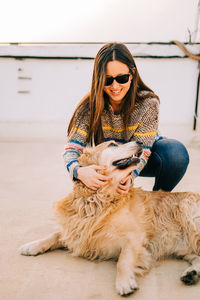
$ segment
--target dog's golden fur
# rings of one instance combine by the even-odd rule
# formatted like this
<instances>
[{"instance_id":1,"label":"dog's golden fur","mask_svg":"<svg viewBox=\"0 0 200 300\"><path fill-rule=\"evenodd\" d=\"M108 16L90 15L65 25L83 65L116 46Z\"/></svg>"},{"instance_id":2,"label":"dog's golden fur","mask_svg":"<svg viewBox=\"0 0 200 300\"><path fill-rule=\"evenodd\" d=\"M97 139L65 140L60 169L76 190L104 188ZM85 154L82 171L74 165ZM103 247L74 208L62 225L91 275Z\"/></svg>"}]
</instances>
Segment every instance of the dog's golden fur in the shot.
<instances>
[{"instance_id":1,"label":"dog's golden fur","mask_svg":"<svg viewBox=\"0 0 200 300\"><path fill-rule=\"evenodd\" d=\"M149 270L155 260L165 256L173 255L183 258L191 263L191 266L184 271L181 277L182 281L187 284L195 283L200 275L200 194L189 193L148 192L141 189L132 187L126 196L116 192L116 186L120 179L127 175L137 166L133 163L122 170L112 164L114 160L136 155L140 147L134 142L115 147L111 151L109 147L110 141L93 148L86 149L80 159L81 165L101 164L108 164L108 169L103 173L113 177L112 181L97 191L93 191L80 182L76 182L72 192L65 198L55 203L55 210L58 222L61 226L61 231L53 234L44 239L29 243L21 247L21 254L28 255L36 255L51 249L66 247L73 255L85 257L89 259L108 259L113 258L118 259L117 268L116 288L119 294L124 295L134 292L137 288L135 275L142 275Z\"/></svg>"}]
</instances>

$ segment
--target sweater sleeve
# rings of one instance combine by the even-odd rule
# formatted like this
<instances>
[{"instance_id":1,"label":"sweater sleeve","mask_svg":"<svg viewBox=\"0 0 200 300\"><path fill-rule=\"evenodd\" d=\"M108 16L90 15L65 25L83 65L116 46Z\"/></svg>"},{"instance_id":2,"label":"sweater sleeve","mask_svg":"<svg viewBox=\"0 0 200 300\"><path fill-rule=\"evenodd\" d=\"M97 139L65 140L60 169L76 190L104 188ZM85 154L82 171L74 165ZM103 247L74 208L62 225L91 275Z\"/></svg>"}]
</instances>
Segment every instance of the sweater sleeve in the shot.
<instances>
[{"instance_id":1,"label":"sweater sleeve","mask_svg":"<svg viewBox=\"0 0 200 300\"><path fill-rule=\"evenodd\" d=\"M75 167L80 165L78 161L79 156L83 153L83 150L86 145L87 141L89 124L89 114L86 114L82 116L80 116L78 110L77 112L77 118L74 118L77 120L74 125L71 131L67 141L63 155L64 161L65 166L69 173L71 178L73 179L73 171Z\"/></svg>"},{"instance_id":2,"label":"sweater sleeve","mask_svg":"<svg viewBox=\"0 0 200 300\"><path fill-rule=\"evenodd\" d=\"M141 118L141 121L137 129L134 133L134 137L133 135L134 140L142 142L144 145L144 149L143 153L140 158L140 162L138 166L134 171L133 176L134 177L138 176L139 174L146 164L148 160L151 153L151 149L156 137L158 129L158 125L159 105L159 101L154 98L150 98L145 100L146 101L145 106L146 106L143 114Z\"/></svg>"}]
</instances>

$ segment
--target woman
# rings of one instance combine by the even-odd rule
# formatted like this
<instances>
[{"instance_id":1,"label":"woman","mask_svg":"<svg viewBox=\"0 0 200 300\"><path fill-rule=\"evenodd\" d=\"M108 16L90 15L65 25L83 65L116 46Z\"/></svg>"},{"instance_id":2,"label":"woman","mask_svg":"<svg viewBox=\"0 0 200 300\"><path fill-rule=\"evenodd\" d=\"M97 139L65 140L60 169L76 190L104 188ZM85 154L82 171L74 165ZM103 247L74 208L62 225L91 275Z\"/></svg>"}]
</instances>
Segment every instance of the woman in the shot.
<instances>
[{"instance_id":1,"label":"woman","mask_svg":"<svg viewBox=\"0 0 200 300\"><path fill-rule=\"evenodd\" d=\"M152 190L158 190L171 191L182 178L187 168L189 161L189 157L186 148L179 142L175 140L164 139L158 135L158 125L159 99L149 87L145 85L140 77L132 55L126 46L121 43L108 43L99 50L95 59L91 89L89 94L80 102L73 115L68 128L68 133L69 139L65 149L64 158L66 167L70 173L73 180L80 180L91 189L95 190L106 184L112 178L99 174L97 171L107 167L94 165L85 167L81 167L78 160L86 144L98 144L104 141L111 140L122 143L132 140L141 141L144 145L144 149L139 166L133 173L121 181L117 189L118 193L127 194L130 187L132 179L137 176L151 176L155 177L155 184Z\"/></svg>"}]
</instances>

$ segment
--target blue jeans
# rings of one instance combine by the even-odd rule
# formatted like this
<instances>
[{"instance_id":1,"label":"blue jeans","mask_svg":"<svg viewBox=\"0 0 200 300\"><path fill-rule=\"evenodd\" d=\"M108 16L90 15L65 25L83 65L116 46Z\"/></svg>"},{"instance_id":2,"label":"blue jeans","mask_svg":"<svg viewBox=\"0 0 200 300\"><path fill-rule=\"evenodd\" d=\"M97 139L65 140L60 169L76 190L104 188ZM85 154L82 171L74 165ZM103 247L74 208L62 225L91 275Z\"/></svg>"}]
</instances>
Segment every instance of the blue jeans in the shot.
<instances>
[{"instance_id":1,"label":"blue jeans","mask_svg":"<svg viewBox=\"0 0 200 300\"><path fill-rule=\"evenodd\" d=\"M189 156L187 151L184 145L178 141L173 139L161 139L154 142L151 150L151 154L147 163L143 170L140 172L139 176L148 177L155 177L155 183L153 189L155 192L156 190L171 191L175 187L185 174L187 167L189 163Z\"/></svg>"}]
</instances>

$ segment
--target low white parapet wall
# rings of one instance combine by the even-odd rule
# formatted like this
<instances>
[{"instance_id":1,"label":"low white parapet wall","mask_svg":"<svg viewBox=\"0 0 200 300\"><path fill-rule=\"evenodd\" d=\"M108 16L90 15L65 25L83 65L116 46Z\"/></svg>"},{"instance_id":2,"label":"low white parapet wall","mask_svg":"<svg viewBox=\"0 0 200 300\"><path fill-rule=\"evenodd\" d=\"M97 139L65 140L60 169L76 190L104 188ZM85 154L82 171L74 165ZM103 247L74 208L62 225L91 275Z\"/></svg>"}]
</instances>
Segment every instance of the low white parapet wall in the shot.
<instances>
[{"instance_id":1,"label":"low white parapet wall","mask_svg":"<svg viewBox=\"0 0 200 300\"><path fill-rule=\"evenodd\" d=\"M15 43L11 44L0 44L0 57L4 56L5 57L38 57L49 58L53 57L58 58L78 58L93 59L96 55L98 51L103 45L105 43L58 43L52 44L48 43L44 44L18 44ZM153 42L151 43L126 43L126 45L134 56L135 57L174 58L183 58L186 56L179 47L172 43L159 43ZM200 43L191 44L185 43L185 45L189 51L194 53L198 55L200 50Z\"/></svg>"},{"instance_id":2,"label":"low white parapet wall","mask_svg":"<svg viewBox=\"0 0 200 300\"><path fill-rule=\"evenodd\" d=\"M81 99L90 89L94 58L103 43L77 44L61 44L0 44L0 80L1 84L0 95L0 140L45 139L57 138L61 139L65 132L69 120L76 106ZM175 45L170 43L126 43L134 57L140 74L145 83L151 87L160 98L160 127L170 128L170 135L182 136L183 140L189 140L194 136L199 136L199 129L193 132L198 73L199 75L198 62L185 57L184 53ZM200 44L185 44L188 50L197 55L200 53Z\"/></svg>"}]
</instances>

